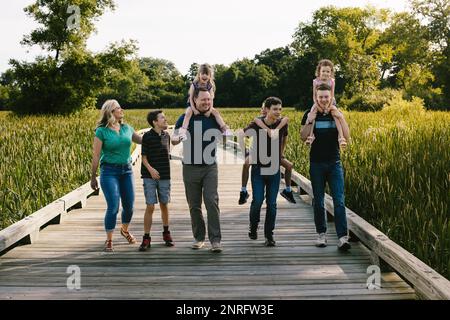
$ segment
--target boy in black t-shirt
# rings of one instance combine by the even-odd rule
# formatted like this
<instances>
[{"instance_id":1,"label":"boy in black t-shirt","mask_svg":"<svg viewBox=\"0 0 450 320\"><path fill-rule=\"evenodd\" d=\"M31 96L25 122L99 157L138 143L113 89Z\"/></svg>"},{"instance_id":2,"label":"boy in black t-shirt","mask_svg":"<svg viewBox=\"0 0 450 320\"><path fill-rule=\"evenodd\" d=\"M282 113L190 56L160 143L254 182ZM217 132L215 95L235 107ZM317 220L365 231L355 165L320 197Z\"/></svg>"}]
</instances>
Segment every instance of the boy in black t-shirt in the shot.
<instances>
[{"instance_id":1,"label":"boy in black t-shirt","mask_svg":"<svg viewBox=\"0 0 450 320\"><path fill-rule=\"evenodd\" d=\"M245 137L253 136L253 146L250 158L252 159L251 180L253 192L253 197L250 208L249 238L253 240L257 240L257 232L260 219L260 213L263 202L266 200L266 214L264 226L265 246L272 247L276 243L273 236L273 232L275 228L277 209L277 205L276 201L280 182L280 165L282 153L282 143L288 134L288 125L283 126L276 137L269 137L268 133L253 120L243 131ZM266 116L262 120L265 126L272 130L278 127L281 121L282 101L276 97L270 97L265 100L264 105L266 112Z\"/></svg>"},{"instance_id":2,"label":"boy in black t-shirt","mask_svg":"<svg viewBox=\"0 0 450 320\"><path fill-rule=\"evenodd\" d=\"M329 108L330 113L326 114L322 111L330 104L331 98L331 87L326 84L322 84L317 87L316 93L318 104L314 111L308 110L304 115L302 120L301 139L306 141L310 133L313 125L315 140L311 147L310 154L310 175L313 192L314 219L318 237L316 241L316 246L324 248L327 244L327 224L324 204L325 186L326 182L328 182L333 197L335 225L338 238L338 249L345 251L351 248L348 239L348 233L344 197L344 178L343 169L340 159L340 153L338 139L338 133L335 121L339 121L342 127L344 137L348 142L350 138L348 125L342 113L333 105Z\"/></svg>"},{"instance_id":3,"label":"boy in black t-shirt","mask_svg":"<svg viewBox=\"0 0 450 320\"><path fill-rule=\"evenodd\" d=\"M152 128L144 134L142 142L142 155L141 174L144 184L144 190L146 202L146 209L144 219L144 235L142 243L138 249L143 252L151 246L151 240L150 233L154 208L159 200L164 231L163 232L163 240L167 246L174 246L173 242L169 229L169 221L168 204L170 201L170 188L171 184L170 177L170 137L166 130L168 126L165 116L161 110L150 111L146 119Z\"/></svg>"},{"instance_id":4,"label":"boy in black t-shirt","mask_svg":"<svg viewBox=\"0 0 450 320\"><path fill-rule=\"evenodd\" d=\"M280 194L282 196L287 200L292 203L296 204L291 187L291 178L293 167L293 163L286 159L284 155L285 148L287 144L287 137L284 137L282 143L282 151L281 160L280 164L285 168L285 173L284 177L286 186ZM245 160L242 169L242 175L241 179L242 183L238 204L242 205L246 203L248 198L249 198L249 194L247 190L247 186L249 178L250 161L249 156L249 151L242 144L241 146L245 152ZM260 116L256 117L254 121L256 125L263 129L267 132L269 136L276 135L284 126L288 125L289 120L286 116L281 118L279 124L275 129L271 129L266 126L263 121L266 115L266 110L263 103L261 109ZM240 139L242 139L243 131L238 133L240 134Z\"/></svg>"}]
</instances>

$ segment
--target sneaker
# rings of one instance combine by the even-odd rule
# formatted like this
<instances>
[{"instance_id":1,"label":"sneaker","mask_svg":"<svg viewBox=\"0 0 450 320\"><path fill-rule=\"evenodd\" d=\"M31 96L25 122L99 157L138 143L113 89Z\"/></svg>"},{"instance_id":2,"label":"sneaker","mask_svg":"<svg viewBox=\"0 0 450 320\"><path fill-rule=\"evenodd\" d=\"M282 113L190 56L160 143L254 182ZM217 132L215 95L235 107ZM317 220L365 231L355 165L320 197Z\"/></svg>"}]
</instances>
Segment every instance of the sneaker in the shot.
<instances>
[{"instance_id":1,"label":"sneaker","mask_svg":"<svg viewBox=\"0 0 450 320\"><path fill-rule=\"evenodd\" d=\"M351 247L351 246L348 240L348 236L344 236L340 238L339 237L338 244L338 249L341 251L348 251Z\"/></svg>"},{"instance_id":2,"label":"sneaker","mask_svg":"<svg viewBox=\"0 0 450 320\"><path fill-rule=\"evenodd\" d=\"M222 252L222 248L220 242L213 242L211 245L211 252L218 253Z\"/></svg>"},{"instance_id":3,"label":"sneaker","mask_svg":"<svg viewBox=\"0 0 450 320\"><path fill-rule=\"evenodd\" d=\"M192 244L191 248L197 250L197 249L201 249L204 245L204 241L200 241L194 240L193 244Z\"/></svg>"},{"instance_id":4,"label":"sneaker","mask_svg":"<svg viewBox=\"0 0 450 320\"><path fill-rule=\"evenodd\" d=\"M139 251L145 251L149 248L151 247L151 238L152 237L148 238L143 237L143 240L139 248Z\"/></svg>"},{"instance_id":5,"label":"sneaker","mask_svg":"<svg viewBox=\"0 0 450 320\"><path fill-rule=\"evenodd\" d=\"M326 233L320 233L318 236L317 241L316 239L315 245L318 247L326 247L327 245Z\"/></svg>"},{"instance_id":6,"label":"sneaker","mask_svg":"<svg viewBox=\"0 0 450 320\"><path fill-rule=\"evenodd\" d=\"M238 201L239 205L245 204L246 203L248 198L249 198L249 195L247 191L241 191L240 194L239 203Z\"/></svg>"},{"instance_id":7,"label":"sneaker","mask_svg":"<svg viewBox=\"0 0 450 320\"><path fill-rule=\"evenodd\" d=\"M291 191L289 192L285 189L279 194L291 203L294 203L295 205L296 202L293 196L293 192Z\"/></svg>"},{"instance_id":8,"label":"sneaker","mask_svg":"<svg viewBox=\"0 0 450 320\"><path fill-rule=\"evenodd\" d=\"M250 239L255 240L257 239L257 231L258 227L257 226L255 227L250 226L249 228L249 232L248 235Z\"/></svg>"},{"instance_id":9,"label":"sneaker","mask_svg":"<svg viewBox=\"0 0 450 320\"><path fill-rule=\"evenodd\" d=\"M125 231L121 228L120 232L123 237L127 240L129 244L132 244L136 243L136 239L135 238L132 234L127 231Z\"/></svg>"},{"instance_id":10,"label":"sneaker","mask_svg":"<svg viewBox=\"0 0 450 320\"><path fill-rule=\"evenodd\" d=\"M104 251L107 252L113 252L114 250L112 240L106 240L105 242Z\"/></svg>"},{"instance_id":11,"label":"sneaker","mask_svg":"<svg viewBox=\"0 0 450 320\"><path fill-rule=\"evenodd\" d=\"M173 240L171 236L170 231L166 232L163 232L163 241L164 241L166 246L174 246Z\"/></svg>"},{"instance_id":12,"label":"sneaker","mask_svg":"<svg viewBox=\"0 0 450 320\"><path fill-rule=\"evenodd\" d=\"M274 247L276 244L275 240L271 237L267 237L269 238L266 238L264 245L267 247Z\"/></svg>"}]
</instances>

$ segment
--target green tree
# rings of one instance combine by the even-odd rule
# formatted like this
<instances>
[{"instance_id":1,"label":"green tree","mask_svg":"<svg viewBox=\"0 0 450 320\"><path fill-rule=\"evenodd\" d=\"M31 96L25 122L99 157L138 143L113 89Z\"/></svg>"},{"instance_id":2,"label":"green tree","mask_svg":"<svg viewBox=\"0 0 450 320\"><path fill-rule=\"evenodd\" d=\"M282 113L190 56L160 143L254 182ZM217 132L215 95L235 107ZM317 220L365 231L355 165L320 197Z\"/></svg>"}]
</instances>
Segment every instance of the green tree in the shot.
<instances>
[{"instance_id":1,"label":"green tree","mask_svg":"<svg viewBox=\"0 0 450 320\"><path fill-rule=\"evenodd\" d=\"M96 55L87 52L83 50L76 51L72 50L72 54L64 59L64 63L58 63L51 57L40 57L34 62L30 63L11 61L14 81L14 86L17 90L12 91L10 98L13 111L20 114L41 113L68 113L78 110L95 106L96 98L107 83L107 79L117 71L126 72L129 67L129 61L136 51L136 47L131 43L124 43L120 44L113 44L105 51Z\"/></svg>"},{"instance_id":2,"label":"green tree","mask_svg":"<svg viewBox=\"0 0 450 320\"><path fill-rule=\"evenodd\" d=\"M233 62L228 69L216 72L217 86L217 95L215 99L215 104L237 107L250 106L260 106L263 100L268 96L277 94L275 87L277 78L268 66L256 64L253 60L246 58Z\"/></svg>"},{"instance_id":3,"label":"green tree","mask_svg":"<svg viewBox=\"0 0 450 320\"><path fill-rule=\"evenodd\" d=\"M301 57L308 53L315 57L316 63L321 59L326 58L332 60L336 66L336 77L342 80L342 85L348 95L359 94L366 90L371 90L376 87L381 76L380 68L375 67L378 65L375 52L377 42L382 32L382 28L387 21L389 10L377 10L371 7L363 8L337 8L329 5L314 12L312 22L308 23L301 22L294 35L292 46L296 54Z\"/></svg>"},{"instance_id":4,"label":"green tree","mask_svg":"<svg viewBox=\"0 0 450 320\"><path fill-rule=\"evenodd\" d=\"M61 52L71 49L75 49L84 48L86 41L95 29L94 20L101 16L106 9L114 10L115 6L113 0L39 0L23 9L32 18L42 26L34 30L28 35L24 36L22 43L29 46L38 45L43 49L50 51L54 51L54 58L58 63Z\"/></svg>"},{"instance_id":5,"label":"green tree","mask_svg":"<svg viewBox=\"0 0 450 320\"><path fill-rule=\"evenodd\" d=\"M149 80L148 90L152 98L151 106L178 107L185 106L187 97L188 86L186 77L183 77L179 71L176 68L173 62L167 60L148 57L139 59L139 65L141 70L145 73Z\"/></svg>"},{"instance_id":6,"label":"green tree","mask_svg":"<svg viewBox=\"0 0 450 320\"><path fill-rule=\"evenodd\" d=\"M81 109L95 106L96 99L107 84L113 84L120 89L115 92L117 97L127 98L132 101L138 99L141 92L139 87L141 82L146 80L132 61L136 57L137 45L132 41L113 44L106 50L97 54L89 52L86 48L86 40L95 29L94 22L106 9L114 9L114 2L110 0L37 0L24 10L41 25L23 38L23 43L29 45L38 45L55 55L37 58L35 62L29 63L11 60L13 81L10 97L12 109L17 113L69 113Z\"/></svg>"},{"instance_id":7,"label":"green tree","mask_svg":"<svg viewBox=\"0 0 450 320\"><path fill-rule=\"evenodd\" d=\"M450 1L446 0L410 0L411 7L428 29L429 35L428 39L431 41L433 50L432 63L432 69L434 76L434 87L442 89L444 96L444 101L435 103L442 108L450 109L450 22Z\"/></svg>"}]
</instances>

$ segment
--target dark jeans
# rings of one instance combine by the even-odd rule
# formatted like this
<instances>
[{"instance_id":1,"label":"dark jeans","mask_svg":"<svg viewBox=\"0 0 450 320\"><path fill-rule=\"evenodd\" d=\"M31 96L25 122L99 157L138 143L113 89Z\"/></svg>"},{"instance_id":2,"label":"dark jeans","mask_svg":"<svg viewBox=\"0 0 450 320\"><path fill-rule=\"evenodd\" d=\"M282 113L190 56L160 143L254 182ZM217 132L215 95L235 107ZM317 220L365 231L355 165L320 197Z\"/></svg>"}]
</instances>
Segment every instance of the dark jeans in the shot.
<instances>
[{"instance_id":1,"label":"dark jeans","mask_svg":"<svg viewBox=\"0 0 450 320\"><path fill-rule=\"evenodd\" d=\"M272 238L275 226L277 206L276 201L279 189L280 181L280 170L274 175L261 175L261 168L257 165L252 165L251 174L251 180L253 192L252 191L253 199L250 208L250 226L256 227L260 220L260 212L264 200L266 197L266 215L264 229L265 238Z\"/></svg>"},{"instance_id":2,"label":"dark jeans","mask_svg":"<svg viewBox=\"0 0 450 320\"><path fill-rule=\"evenodd\" d=\"M112 164L102 164L100 171L100 184L107 203L107 208L104 221L106 233L114 230L116 225L117 216L119 209L120 199L122 204L122 224L129 224L132 218L135 192L134 191L134 182L132 168L131 164L118 165Z\"/></svg>"},{"instance_id":3,"label":"dark jeans","mask_svg":"<svg viewBox=\"0 0 450 320\"><path fill-rule=\"evenodd\" d=\"M315 224L317 233L325 233L327 230L326 213L324 205L325 186L327 181L328 182L333 200L334 208L334 216L335 226L338 238L347 235L347 225L344 194L344 177L343 168L340 161L322 162L310 162L310 174L314 199L313 198L314 216Z\"/></svg>"}]
</instances>

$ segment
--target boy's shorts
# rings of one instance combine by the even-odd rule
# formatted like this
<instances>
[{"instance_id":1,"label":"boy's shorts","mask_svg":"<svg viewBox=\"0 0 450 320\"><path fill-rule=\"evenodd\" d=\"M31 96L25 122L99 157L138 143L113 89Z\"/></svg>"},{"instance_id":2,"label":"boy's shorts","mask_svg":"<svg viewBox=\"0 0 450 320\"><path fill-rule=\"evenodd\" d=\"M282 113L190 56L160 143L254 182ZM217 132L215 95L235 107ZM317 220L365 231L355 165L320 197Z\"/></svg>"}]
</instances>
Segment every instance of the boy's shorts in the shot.
<instances>
[{"instance_id":1,"label":"boy's shorts","mask_svg":"<svg viewBox=\"0 0 450 320\"><path fill-rule=\"evenodd\" d=\"M169 179L165 180L156 180L148 178L143 178L144 195L145 195L146 204L149 205L157 204L159 199L159 203L166 204L170 202L170 196L171 182Z\"/></svg>"}]
</instances>

